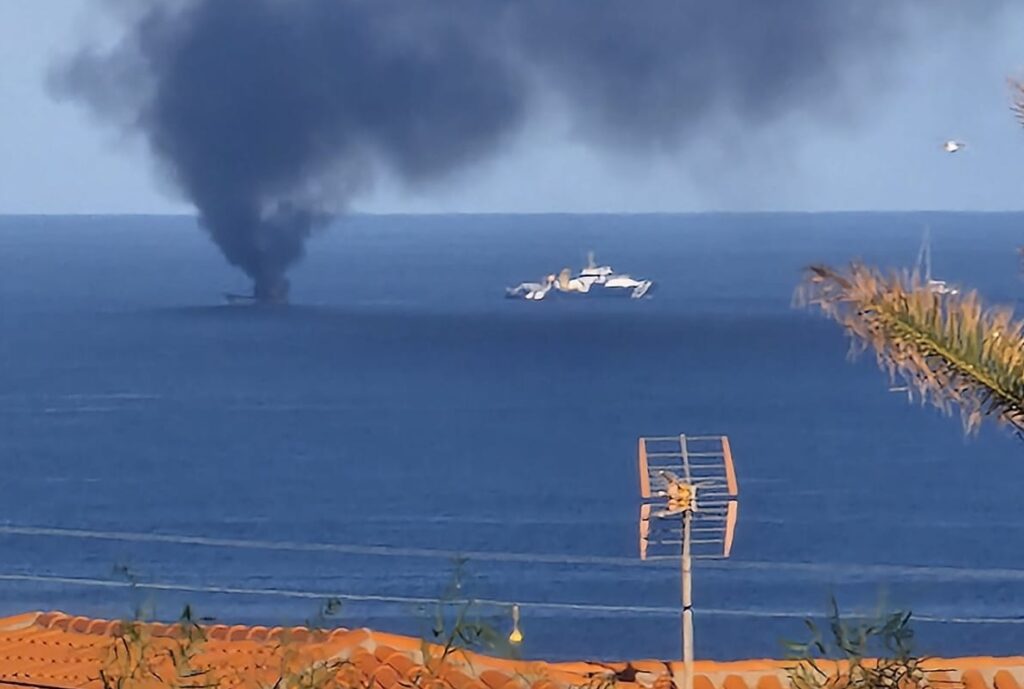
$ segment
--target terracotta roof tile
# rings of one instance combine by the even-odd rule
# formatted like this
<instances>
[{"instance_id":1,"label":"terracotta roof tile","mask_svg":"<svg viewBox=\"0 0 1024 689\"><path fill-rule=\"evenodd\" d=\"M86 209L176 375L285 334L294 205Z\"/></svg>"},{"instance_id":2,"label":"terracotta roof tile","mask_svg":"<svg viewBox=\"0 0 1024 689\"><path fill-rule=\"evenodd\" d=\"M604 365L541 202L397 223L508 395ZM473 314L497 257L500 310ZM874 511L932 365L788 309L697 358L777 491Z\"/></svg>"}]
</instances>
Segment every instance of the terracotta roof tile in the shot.
<instances>
[{"instance_id":1,"label":"terracotta roof tile","mask_svg":"<svg viewBox=\"0 0 1024 689\"><path fill-rule=\"evenodd\" d=\"M588 675L579 675L554 667L545 673L545 678L559 686L578 686L589 683L592 677Z\"/></svg>"},{"instance_id":2,"label":"terracotta roof tile","mask_svg":"<svg viewBox=\"0 0 1024 689\"><path fill-rule=\"evenodd\" d=\"M558 670L580 675L604 675L611 674L612 670L606 666L600 664L584 662L570 662L568 663L558 663L552 665Z\"/></svg>"},{"instance_id":3,"label":"terracotta roof tile","mask_svg":"<svg viewBox=\"0 0 1024 689\"><path fill-rule=\"evenodd\" d=\"M722 689L750 689L747 685L743 678L736 674L728 674L722 683Z\"/></svg>"},{"instance_id":4,"label":"terracotta roof tile","mask_svg":"<svg viewBox=\"0 0 1024 689\"><path fill-rule=\"evenodd\" d=\"M961 680L965 689L987 689L983 676L977 669L970 669L963 672Z\"/></svg>"},{"instance_id":5,"label":"terracotta roof tile","mask_svg":"<svg viewBox=\"0 0 1024 689\"><path fill-rule=\"evenodd\" d=\"M454 689L468 689L476 685L485 686L479 681L474 679L460 670L453 668L449 668L442 673L441 678Z\"/></svg>"},{"instance_id":6,"label":"terracotta roof tile","mask_svg":"<svg viewBox=\"0 0 1024 689\"><path fill-rule=\"evenodd\" d=\"M40 617L39 613L28 613L19 615L0 620L0 632L16 632L34 626Z\"/></svg>"},{"instance_id":7,"label":"terracotta roof tile","mask_svg":"<svg viewBox=\"0 0 1024 689\"><path fill-rule=\"evenodd\" d=\"M360 647L353 652L349 659L355 667L368 676L372 675L375 670L379 665L379 663L372 653Z\"/></svg>"},{"instance_id":8,"label":"terracotta roof tile","mask_svg":"<svg viewBox=\"0 0 1024 689\"><path fill-rule=\"evenodd\" d=\"M397 671L389 665L381 664L374 672L371 677L375 686L381 689L389 689L400 684L403 679Z\"/></svg>"},{"instance_id":9,"label":"terracotta roof tile","mask_svg":"<svg viewBox=\"0 0 1024 689\"><path fill-rule=\"evenodd\" d=\"M694 677L694 689L716 689L715 685L711 681L707 676L708 675L700 674Z\"/></svg>"},{"instance_id":10,"label":"terracotta roof tile","mask_svg":"<svg viewBox=\"0 0 1024 689\"><path fill-rule=\"evenodd\" d=\"M758 678L755 687L758 689L783 689L783 685L778 676L776 675L763 675Z\"/></svg>"},{"instance_id":11,"label":"terracotta roof tile","mask_svg":"<svg viewBox=\"0 0 1024 689\"><path fill-rule=\"evenodd\" d=\"M1021 686L1017 679L1008 670L998 670L994 676L993 682L995 689L1021 689Z\"/></svg>"},{"instance_id":12,"label":"terracotta roof tile","mask_svg":"<svg viewBox=\"0 0 1024 689\"><path fill-rule=\"evenodd\" d=\"M501 659L460 651L445 656L441 647L429 646L425 660L422 643L416 639L362 629L312 630L304 628L258 627L215 625L201 629L204 640L195 645L192 666L217 682L218 689L256 689L273 685L285 673L319 672L336 681L326 688L371 689L561 689L604 686L613 680L620 689L674 689L673 678L678 678L683 669L681 663L646 660L610 663L549 663ZM43 684L64 689L102 689L100 670L116 674L124 657L118 655L117 635L133 633L143 645L142 657L163 677L175 677L168 652L186 643L181 624L124 625L119 622L49 612L25 614L0 620L0 681ZM1024 684L1024 658L980 657L930 661L939 671L927 675L935 689L1021 689ZM695 662L695 689L783 689L787 686L784 661L753 660L727 663ZM151 678L132 684L140 689L160 689L163 685Z\"/></svg>"},{"instance_id":13,"label":"terracotta roof tile","mask_svg":"<svg viewBox=\"0 0 1024 689\"><path fill-rule=\"evenodd\" d=\"M644 660L637 660L628 663L628 667L632 668L637 672L641 672L650 673L656 675L667 674L670 672L669 667L664 661Z\"/></svg>"},{"instance_id":14,"label":"terracotta roof tile","mask_svg":"<svg viewBox=\"0 0 1024 689\"><path fill-rule=\"evenodd\" d=\"M386 659L386 663L400 674L404 679L411 679L415 674L415 672L420 666L416 663L406 654L396 652Z\"/></svg>"},{"instance_id":15,"label":"terracotta roof tile","mask_svg":"<svg viewBox=\"0 0 1024 689\"><path fill-rule=\"evenodd\" d=\"M674 683L671 677L667 675L658 675L652 685L652 689L674 689Z\"/></svg>"},{"instance_id":16,"label":"terracotta roof tile","mask_svg":"<svg viewBox=\"0 0 1024 689\"><path fill-rule=\"evenodd\" d=\"M508 680L510 675L492 669L490 670L485 670L479 674L479 680L489 689L501 689Z\"/></svg>"}]
</instances>

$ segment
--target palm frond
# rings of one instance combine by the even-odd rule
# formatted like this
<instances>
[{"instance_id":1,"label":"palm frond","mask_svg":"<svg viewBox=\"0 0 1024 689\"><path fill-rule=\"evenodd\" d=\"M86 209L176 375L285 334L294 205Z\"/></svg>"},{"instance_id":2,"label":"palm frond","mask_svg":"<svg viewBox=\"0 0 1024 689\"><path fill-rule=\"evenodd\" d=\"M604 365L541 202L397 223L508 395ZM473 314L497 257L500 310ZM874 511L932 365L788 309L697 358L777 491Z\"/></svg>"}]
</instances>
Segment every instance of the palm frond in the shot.
<instances>
[{"instance_id":1,"label":"palm frond","mask_svg":"<svg viewBox=\"0 0 1024 689\"><path fill-rule=\"evenodd\" d=\"M1019 123L1024 127L1024 82L1014 79L1009 79L1009 85L1012 92L1011 109ZM1024 247L1019 247L1018 251L1021 256L1022 262L1021 267L1024 271Z\"/></svg>"},{"instance_id":2,"label":"palm frond","mask_svg":"<svg viewBox=\"0 0 1024 689\"><path fill-rule=\"evenodd\" d=\"M853 340L854 353L873 348L880 367L889 373L891 379L901 378L912 392L946 412L958 407L966 432L975 431L986 416L1010 426L1021 438L1024 434L1024 321L1014 320L1011 308L986 307L976 292L940 294L928 287L917 273L897 273L887 274L855 262L843 271L820 265L810 267L797 291L795 302L799 306L820 308L824 314L839 323Z\"/></svg>"},{"instance_id":3,"label":"palm frond","mask_svg":"<svg viewBox=\"0 0 1024 689\"><path fill-rule=\"evenodd\" d=\"M1012 93L1011 109L1020 123L1024 126L1024 83L1015 79L1010 79L1009 83Z\"/></svg>"}]
</instances>

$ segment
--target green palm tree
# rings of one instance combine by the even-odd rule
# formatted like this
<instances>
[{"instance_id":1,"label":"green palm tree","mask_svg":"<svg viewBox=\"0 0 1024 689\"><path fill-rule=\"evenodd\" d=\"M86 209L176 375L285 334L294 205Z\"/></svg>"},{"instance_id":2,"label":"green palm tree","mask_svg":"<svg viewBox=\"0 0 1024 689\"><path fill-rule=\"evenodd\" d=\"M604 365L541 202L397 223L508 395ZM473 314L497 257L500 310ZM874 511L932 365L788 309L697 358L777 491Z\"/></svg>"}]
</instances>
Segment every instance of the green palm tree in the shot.
<instances>
[{"instance_id":1,"label":"green palm tree","mask_svg":"<svg viewBox=\"0 0 1024 689\"><path fill-rule=\"evenodd\" d=\"M881 368L889 373L891 380L903 379L911 393L947 412L958 409L967 432L975 431L986 416L1010 427L1024 439L1024 322L1014 319L1010 308L987 307L975 291L958 294L939 294L922 281L920 274L904 272L887 274L857 262L842 270L820 265L810 267L796 293L796 305L819 309L844 328L853 341L853 353L872 348Z\"/></svg>"}]
</instances>

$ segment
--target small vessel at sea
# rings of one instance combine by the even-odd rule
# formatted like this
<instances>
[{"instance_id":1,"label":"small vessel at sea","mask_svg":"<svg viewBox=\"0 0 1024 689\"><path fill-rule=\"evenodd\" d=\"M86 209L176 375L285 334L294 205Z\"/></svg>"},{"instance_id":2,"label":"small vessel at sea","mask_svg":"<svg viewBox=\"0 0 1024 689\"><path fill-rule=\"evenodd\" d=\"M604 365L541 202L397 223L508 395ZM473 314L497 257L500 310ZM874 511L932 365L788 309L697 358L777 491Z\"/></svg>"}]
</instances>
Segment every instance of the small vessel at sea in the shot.
<instances>
[{"instance_id":1,"label":"small vessel at sea","mask_svg":"<svg viewBox=\"0 0 1024 689\"><path fill-rule=\"evenodd\" d=\"M259 299L255 295L231 293L225 292L224 297L226 304L233 306L249 306L261 303Z\"/></svg>"},{"instance_id":2,"label":"small vessel at sea","mask_svg":"<svg viewBox=\"0 0 1024 689\"><path fill-rule=\"evenodd\" d=\"M233 306L277 306L289 304L286 296L280 295L268 295L246 294L230 293L226 292L223 294L226 305Z\"/></svg>"},{"instance_id":3,"label":"small vessel at sea","mask_svg":"<svg viewBox=\"0 0 1024 689\"><path fill-rule=\"evenodd\" d=\"M237 306L270 305L283 305L288 303L289 284L286 279L282 278L272 282L257 282L254 286L252 293L248 294L230 293L224 293L225 300L228 305Z\"/></svg>"},{"instance_id":4,"label":"small vessel at sea","mask_svg":"<svg viewBox=\"0 0 1024 689\"><path fill-rule=\"evenodd\" d=\"M638 279L622 273L616 273L609 265L600 266L596 264L593 252L589 252L587 266L574 276L569 268L563 269L557 276L553 274L547 275L541 282L526 282L506 289L506 297L537 301L559 294L581 296L627 296L633 299L640 299L648 295L654 285L653 281L648 279Z\"/></svg>"},{"instance_id":5,"label":"small vessel at sea","mask_svg":"<svg viewBox=\"0 0 1024 689\"><path fill-rule=\"evenodd\" d=\"M915 272L921 280L924 287L933 293L943 295L954 295L959 294L959 288L942 280L933 279L931 273L931 255L930 228L926 227L919 252Z\"/></svg>"}]
</instances>

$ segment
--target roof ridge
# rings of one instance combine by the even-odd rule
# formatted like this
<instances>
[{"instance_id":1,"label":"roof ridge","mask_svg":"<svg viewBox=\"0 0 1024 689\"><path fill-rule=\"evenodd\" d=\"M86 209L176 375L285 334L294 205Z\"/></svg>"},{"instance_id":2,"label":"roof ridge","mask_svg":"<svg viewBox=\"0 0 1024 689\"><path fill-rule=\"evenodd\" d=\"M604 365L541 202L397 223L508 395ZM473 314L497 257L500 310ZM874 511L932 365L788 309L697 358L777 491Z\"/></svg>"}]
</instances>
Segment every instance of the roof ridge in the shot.
<instances>
[{"instance_id":1,"label":"roof ridge","mask_svg":"<svg viewBox=\"0 0 1024 689\"><path fill-rule=\"evenodd\" d=\"M36 625L38 619L43 613L39 611L29 612L11 616L0 618L0 631L15 631L27 628Z\"/></svg>"},{"instance_id":2,"label":"roof ridge","mask_svg":"<svg viewBox=\"0 0 1024 689\"><path fill-rule=\"evenodd\" d=\"M13 630L31 627L93 635L114 635L121 625L139 623L156 636L172 636L177 634L181 626L180 622L169 623L158 621L94 618L83 616L73 616L61 611L38 611L0 619L0 630ZM300 642L319 640L332 641L355 630L345 627L322 630L305 626L230 625L221 624L196 624L211 640L246 641L260 642L285 639Z\"/></svg>"},{"instance_id":3,"label":"roof ridge","mask_svg":"<svg viewBox=\"0 0 1024 689\"><path fill-rule=\"evenodd\" d=\"M306 626L279 626L210 624L199 625L208 640L226 642L257 642L333 643L353 637L362 637L353 647L358 646L373 654L379 650L382 656L392 651L413 657L422 656L423 640L410 636L394 634L364 627L352 628L317 629ZM530 671L543 669L554 674L561 673L586 676L627 673L656 674L676 672L681 668L678 661L647 660L639 659L620 661L546 661L535 659L507 659L464 648L454 660L456 664L466 664L481 672L486 670L511 671ZM119 633L121 626L132 621L74 616L59 610L31 612L0 618L0 632L18 632L31 628L97 636L112 636ZM925 659L927 666L959 673L972 670L991 671L1010 668L1020 672L1024 681L1024 655L995 656L977 655L947 658L930 656ZM795 661L782 659L750 658L730 661L696 660L695 667L697 674L708 675L738 674L776 674ZM139 621L156 637L176 636L181 628L180 622ZM441 645L427 643L426 648L434 650Z\"/></svg>"}]
</instances>

